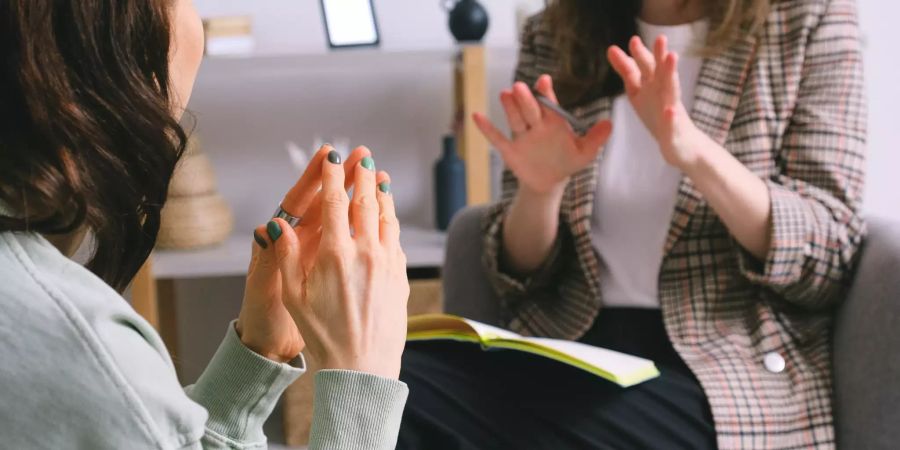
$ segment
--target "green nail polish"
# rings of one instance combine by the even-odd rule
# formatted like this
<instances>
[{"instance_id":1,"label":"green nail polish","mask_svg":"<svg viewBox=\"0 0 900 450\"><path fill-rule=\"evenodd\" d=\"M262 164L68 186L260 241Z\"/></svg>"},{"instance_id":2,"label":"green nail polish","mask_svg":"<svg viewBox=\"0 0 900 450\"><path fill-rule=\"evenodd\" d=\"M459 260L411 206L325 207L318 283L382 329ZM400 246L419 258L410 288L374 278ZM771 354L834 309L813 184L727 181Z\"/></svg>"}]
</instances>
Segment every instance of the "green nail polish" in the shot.
<instances>
[{"instance_id":1,"label":"green nail polish","mask_svg":"<svg viewBox=\"0 0 900 450\"><path fill-rule=\"evenodd\" d=\"M370 157L365 157L361 162L362 167L366 168L366 169L374 171L375 169L375 164L374 160Z\"/></svg>"},{"instance_id":2,"label":"green nail polish","mask_svg":"<svg viewBox=\"0 0 900 450\"><path fill-rule=\"evenodd\" d=\"M385 194L389 194L391 192L390 183L388 182L383 182L378 185L380 191Z\"/></svg>"},{"instance_id":3,"label":"green nail polish","mask_svg":"<svg viewBox=\"0 0 900 450\"><path fill-rule=\"evenodd\" d=\"M253 235L254 239L259 246L263 249L267 249L268 245L267 241L255 231L254 231Z\"/></svg>"},{"instance_id":4,"label":"green nail polish","mask_svg":"<svg viewBox=\"0 0 900 450\"><path fill-rule=\"evenodd\" d=\"M327 158L330 163L335 164L339 164L343 161L340 155L337 151L333 150L328 153Z\"/></svg>"},{"instance_id":5,"label":"green nail polish","mask_svg":"<svg viewBox=\"0 0 900 450\"><path fill-rule=\"evenodd\" d=\"M282 235L282 230L278 223L274 221L270 221L267 225L267 232L269 236L273 243L277 241Z\"/></svg>"}]
</instances>

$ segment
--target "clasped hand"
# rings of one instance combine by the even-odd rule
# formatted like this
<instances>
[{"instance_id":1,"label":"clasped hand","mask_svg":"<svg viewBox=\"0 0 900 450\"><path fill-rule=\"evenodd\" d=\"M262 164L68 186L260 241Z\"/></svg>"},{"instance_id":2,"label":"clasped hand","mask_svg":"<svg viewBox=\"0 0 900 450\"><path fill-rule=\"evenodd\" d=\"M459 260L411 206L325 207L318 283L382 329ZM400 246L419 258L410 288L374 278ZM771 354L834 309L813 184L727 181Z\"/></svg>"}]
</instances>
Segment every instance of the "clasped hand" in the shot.
<instances>
[{"instance_id":1,"label":"clasped hand","mask_svg":"<svg viewBox=\"0 0 900 450\"><path fill-rule=\"evenodd\" d=\"M400 230L390 190L390 178L386 172L375 172L371 152L364 147L357 148L342 166L336 152L326 145L315 156L295 188L299 195L292 197L297 204L289 205L292 212L303 217L299 227L292 228L280 218L257 228L245 295L237 327L243 343L256 352L273 360L282 362L294 359L305 347L321 368L361 371L389 378L398 378L406 331L406 307L409 294L405 257L399 242ZM352 202L346 192L352 185L354 191Z\"/></svg>"}]
</instances>

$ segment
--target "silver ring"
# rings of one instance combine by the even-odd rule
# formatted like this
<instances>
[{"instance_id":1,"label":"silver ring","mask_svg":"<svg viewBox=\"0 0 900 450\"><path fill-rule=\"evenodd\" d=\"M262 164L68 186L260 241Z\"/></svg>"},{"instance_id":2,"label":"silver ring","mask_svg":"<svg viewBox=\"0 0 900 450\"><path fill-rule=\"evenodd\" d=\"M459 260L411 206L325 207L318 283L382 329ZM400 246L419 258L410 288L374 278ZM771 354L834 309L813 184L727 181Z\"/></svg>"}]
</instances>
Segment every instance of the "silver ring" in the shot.
<instances>
[{"instance_id":1,"label":"silver ring","mask_svg":"<svg viewBox=\"0 0 900 450\"><path fill-rule=\"evenodd\" d=\"M296 217L286 212L283 208L279 206L273 215L273 219L280 218L284 220L293 228L299 225L302 221L302 217Z\"/></svg>"}]
</instances>

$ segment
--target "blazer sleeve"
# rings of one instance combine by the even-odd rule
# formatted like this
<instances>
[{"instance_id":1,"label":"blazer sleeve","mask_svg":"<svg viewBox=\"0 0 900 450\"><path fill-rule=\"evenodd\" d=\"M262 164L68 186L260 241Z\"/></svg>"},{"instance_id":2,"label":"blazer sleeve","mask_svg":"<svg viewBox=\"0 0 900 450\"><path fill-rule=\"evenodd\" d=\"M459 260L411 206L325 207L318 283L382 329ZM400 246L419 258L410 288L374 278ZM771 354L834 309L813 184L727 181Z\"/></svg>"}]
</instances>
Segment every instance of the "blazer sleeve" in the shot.
<instances>
[{"instance_id":1,"label":"blazer sleeve","mask_svg":"<svg viewBox=\"0 0 900 450\"><path fill-rule=\"evenodd\" d=\"M504 307L510 307L519 299L532 296L535 292L551 287L556 276L568 260L573 258L565 256L575 250L567 228L560 219L560 231L548 257L538 270L526 277L519 277L506 270L502 263L503 225L508 210L518 188L518 181L513 173L508 169L504 169L502 177L502 193L501 200L490 207L483 222L484 242L483 262L488 278ZM523 30L518 62L515 72L515 81L520 81L532 86L536 81L536 37L541 15L535 15L527 21Z\"/></svg>"},{"instance_id":2,"label":"blazer sleeve","mask_svg":"<svg viewBox=\"0 0 900 450\"><path fill-rule=\"evenodd\" d=\"M741 248L739 260L742 273L751 281L767 287L789 302L808 309L826 308L839 302L848 287L865 232L865 225L859 213L864 180L867 112L865 103L857 10L853 0L831 0L809 37L795 109L784 136L783 145L776 163L780 165L779 175L767 181L771 199L772 240L766 259L761 262Z\"/></svg>"}]
</instances>

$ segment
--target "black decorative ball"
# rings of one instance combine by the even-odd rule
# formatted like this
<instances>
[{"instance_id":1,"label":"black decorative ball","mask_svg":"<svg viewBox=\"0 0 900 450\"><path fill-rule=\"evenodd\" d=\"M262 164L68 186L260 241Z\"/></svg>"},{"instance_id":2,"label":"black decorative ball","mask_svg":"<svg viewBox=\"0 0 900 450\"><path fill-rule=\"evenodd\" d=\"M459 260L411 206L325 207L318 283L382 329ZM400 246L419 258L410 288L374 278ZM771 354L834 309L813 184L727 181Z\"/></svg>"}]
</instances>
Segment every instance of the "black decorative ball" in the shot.
<instances>
[{"instance_id":1,"label":"black decorative ball","mask_svg":"<svg viewBox=\"0 0 900 450\"><path fill-rule=\"evenodd\" d=\"M449 16L449 27L453 35L458 42L478 42L483 38L487 31L489 24L489 18L486 10L477 0L458 0L450 11Z\"/></svg>"}]
</instances>

